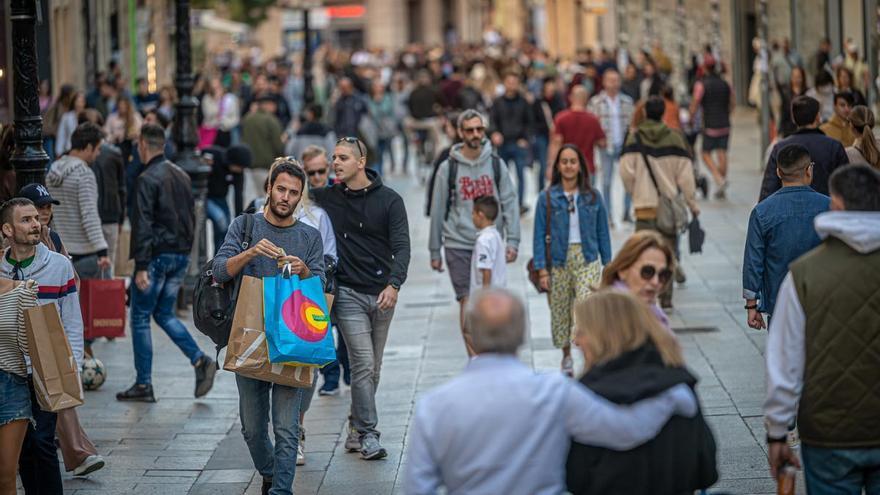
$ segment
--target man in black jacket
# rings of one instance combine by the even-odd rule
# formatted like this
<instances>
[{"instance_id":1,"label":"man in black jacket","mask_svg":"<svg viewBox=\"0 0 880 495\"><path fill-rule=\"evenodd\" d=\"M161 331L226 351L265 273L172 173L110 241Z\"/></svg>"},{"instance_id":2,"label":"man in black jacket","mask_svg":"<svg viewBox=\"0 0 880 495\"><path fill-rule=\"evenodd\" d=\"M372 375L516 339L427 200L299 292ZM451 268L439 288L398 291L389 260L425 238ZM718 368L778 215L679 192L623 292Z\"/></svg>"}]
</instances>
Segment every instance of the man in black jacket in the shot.
<instances>
[{"instance_id":1,"label":"man in black jacket","mask_svg":"<svg viewBox=\"0 0 880 495\"><path fill-rule=\"evenodd\" d=\"M772 149L765 171L760 194L759 201L763 201L767 197L782 188L782 183L777 173L777 157L780 150L790 144L798 144L805 147L809 151L813 166L813 178L811 187L818 192L825 195L829 195L828 182L831 175L836 169L849 163L845 150L841 143L825 135L818 127L820 123L820 103L815 99L808 96L801 96L794 99L791 106L792 120L798 128L793 134L778 142Z\"/></svg>"},{"instance_id":2,"label":"man in black jacket","mask_svg":"<svg viewBox=\"0 0 880 495\"><path fill-rule=\"evenodd\" d=\"M332 222L337 241L338 260L337 271L338 294L334 304L334 310L348 348L351 370L351 427L345 446L350 451L360 451L363 460L383 459L388 453L380 446L375 396L378 385L384 347L401 285L405 282L410 258L410 242L407 216L403 200L396 192L384 185L376 171L366 169L367 158L365 145L356 138L347 137L339 140L334 150L333 165L338 184L312 191L313 197L327 212Z\"/></svg>"},{"instance_id":3,"label":"man in black jacket","mask_svg":"<svg viewBox=\"0 0 880 495\"><path fill-rule=\"evenodd\" d=\"M216 371L216 362L203 353L184 325L174 314L175 302L189 263L189 255L194 239L194 200L188 175L180 168L164 158L165 132L159 125L144 124L138 142L138 152L145 165L145 171L136 179L134 208L132 216L131 254L135 261L135 275L131 292L131 324L135 366L137 375L135 384L127 390L117 394L117 400L156 402L151 382L152 348L150 324L151 316L188 358L195 369L196 380L195 397L202 397L211 389Z\"/></svg>"},{"instance_id":4,"label":"man in black jacket","mask_svg":"<svg viewBox=\"0 0 880 495\"><path fill-rule=\"evenodd\" d=\"M525 168L528 164L529 146L529 139L532 133L532 109L529 103L520 93L520 80L518 75L509 72L504 79L505 93L494 101L490 118L492 129L491 139L500 156L508 164L515 163L518 181L518 195L521 214L529 209L523 205Z\"/></svg>"}]
</instances>

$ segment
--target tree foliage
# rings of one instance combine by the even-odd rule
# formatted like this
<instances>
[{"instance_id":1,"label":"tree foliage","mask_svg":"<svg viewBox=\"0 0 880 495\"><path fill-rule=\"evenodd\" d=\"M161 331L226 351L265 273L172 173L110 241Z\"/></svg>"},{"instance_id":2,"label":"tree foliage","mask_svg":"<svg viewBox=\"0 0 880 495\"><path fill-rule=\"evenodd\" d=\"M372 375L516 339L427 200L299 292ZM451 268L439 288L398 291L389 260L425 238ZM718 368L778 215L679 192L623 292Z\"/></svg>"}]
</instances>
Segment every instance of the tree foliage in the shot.
<instances>
[{"instance_id":1,"label":"tree foliage","mask_svg":"<svg viewBox=\"0 0 880 495\"><path fill-rule=\"evenodd\" d=\"M193 0L192 5L195 8L205 9L214 8L223 11L230 19L247 24L252 27L256 27L267 18L267 9L278 2L275 0Z\"/></svg>"}]
</instances>

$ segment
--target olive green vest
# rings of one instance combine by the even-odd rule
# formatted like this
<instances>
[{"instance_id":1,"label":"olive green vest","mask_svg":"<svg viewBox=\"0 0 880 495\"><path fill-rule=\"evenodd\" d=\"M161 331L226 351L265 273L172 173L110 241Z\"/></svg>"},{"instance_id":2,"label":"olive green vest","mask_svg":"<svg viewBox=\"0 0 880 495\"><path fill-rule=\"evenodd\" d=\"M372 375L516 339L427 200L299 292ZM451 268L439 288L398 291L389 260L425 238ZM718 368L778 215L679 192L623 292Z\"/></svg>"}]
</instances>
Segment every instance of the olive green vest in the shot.
<instances>
[{"instance_id":1,"label":"olive green vest","mask_svg":"<svg viewBox=\"0 0 880 495\"><path fill-rule=\"evenodd\" d=\"M880 447L880 250L862 255L837 238L829 237L819 246L794 262L791 269L798 298L806 316L805 343L806 356L803 389L799 405L798 424L801 439L805 445L828 448L853 448Z\"/></svg>"}]
</instances>

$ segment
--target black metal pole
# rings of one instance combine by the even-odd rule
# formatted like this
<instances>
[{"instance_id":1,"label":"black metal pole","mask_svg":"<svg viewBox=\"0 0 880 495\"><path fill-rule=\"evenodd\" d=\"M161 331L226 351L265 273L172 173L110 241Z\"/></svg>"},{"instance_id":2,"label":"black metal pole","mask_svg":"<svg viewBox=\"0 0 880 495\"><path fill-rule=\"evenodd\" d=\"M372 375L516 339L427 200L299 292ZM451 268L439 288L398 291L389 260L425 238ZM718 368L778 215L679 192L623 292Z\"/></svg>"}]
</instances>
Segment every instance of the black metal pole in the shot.
<instances>
[{"instance_id":1,"label":"black metal pole","mask_svg":"<svg viewBox=\"0 0 880 495\"><path fill-rule=\"evenodd\" d=\"M16 181L18 189L30 183L44 183L46 167L49 157L43 147L42 140L42 120L39 104L39 84L35 26L36 16L36 3L32 0L10 0L10 16L12 32L13 58L14 137L15 147L10 160L16 173Z\"/></svg>"},{"instance_id":2,"label":"black metal pole","mask_svg":"<svg viewBox=\"0 0 880 495\"><path fill-rule=\"evenodd\" d=\"M203 163L197 154L196 147L198 142L196 112L198 103L192 94L194 83L192 68L190 26L190 0L176 0L176 87L179 97L176 107L173 134L176 150L175 163L190 175L195 201L195 230L189 270L184 281L184 301L190 301L199 269L206 261L205 210L205 200L207 189L207 183L210 167Z\"/></svg>"},{"instance_id":3,"label":"black metal pole","mask_svg":"<svg viewBox=\"0 0 880 495\"><path fill-rule=\"evenodd\" d=\"M314 100L314 93L312 71L312 52L311 43L310 16L309 7L303 8L303 23L304 41L303 64L304 100L305 103L312 103Z\"/></svg>"}]
</instances>

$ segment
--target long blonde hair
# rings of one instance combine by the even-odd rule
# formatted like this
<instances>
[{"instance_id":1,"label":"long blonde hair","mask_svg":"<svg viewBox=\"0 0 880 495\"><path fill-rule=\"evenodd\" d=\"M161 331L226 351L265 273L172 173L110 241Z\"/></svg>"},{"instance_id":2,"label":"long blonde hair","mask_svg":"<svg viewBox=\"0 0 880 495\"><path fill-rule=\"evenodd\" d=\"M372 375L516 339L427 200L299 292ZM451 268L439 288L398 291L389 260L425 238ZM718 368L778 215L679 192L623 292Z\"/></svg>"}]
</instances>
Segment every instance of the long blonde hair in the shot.
<instances>
[{"instance_id":1,"label":"long blonde hair","mask_svg":"<svg viewBox=\"0 0 880 495\"><path fill-rule=\"evenodd\" d=\"M684 365L681 348L675 336L661 325L646 305L628 293L609 289L605 289L577 302L574 308L575 325L575 334L579 337L583 337L585 356L588 360L586 369L608 362L627 352L637 349L649 341L654 344L661 357L664 364L669 367L679 367Z\"/></svg>"},{"instance_id":2,"label":"long blonde hair","mask_svg":"<svg viewBox=\"0 0 880 495\"><path fill-rule=\"evenodd\" d=\"M873 133L873 129L875 122L875 118L873 113L867 106L861 105L857 105L851 109L849 120L858 138L858 142L855 146L865 159L868 164L876 169L880 169L880 150Z\"/></svg>"}]
</instances>

